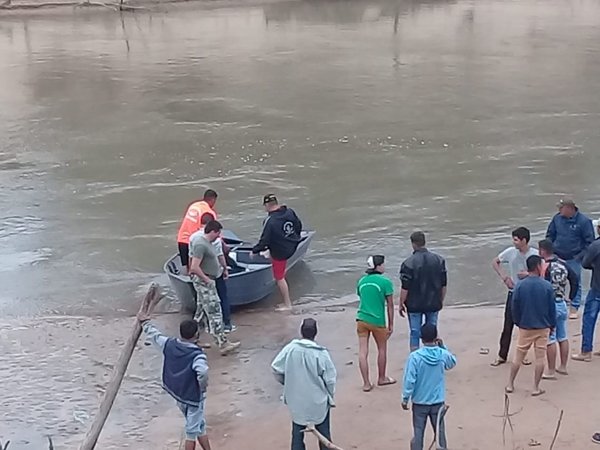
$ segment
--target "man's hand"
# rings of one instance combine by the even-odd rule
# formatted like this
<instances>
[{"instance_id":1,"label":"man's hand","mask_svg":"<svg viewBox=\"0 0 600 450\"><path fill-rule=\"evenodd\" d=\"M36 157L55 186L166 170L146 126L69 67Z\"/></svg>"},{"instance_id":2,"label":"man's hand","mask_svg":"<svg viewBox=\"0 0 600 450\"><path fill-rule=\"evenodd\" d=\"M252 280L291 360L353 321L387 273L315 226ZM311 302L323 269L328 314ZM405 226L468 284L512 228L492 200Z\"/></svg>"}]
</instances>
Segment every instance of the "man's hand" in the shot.
<instances>
[{"instance_id":1,"label":"man's hand","mask_svg":"<svg viewBox=\"0 0 600 450\"><path fill-rule=\"evenodd\" d=\"M528 277L528 275L529 275L527 271L522 271L517 274L517 275L520 281L521 280Z\"/></svg>"},{"instance_id":2,"label":"man's hand","mask_svg":"<svg viewBox=\"0 0 600 450\"><path fill-rule=\"evenodd\" d=\"M407 312L406 305L402 304L400 304L399 307L399 315L404 318Z\"/></svg>"},{"instance_id":3,"label":"man's hand","mask_svg":"<svg viewBox=\"0 0 600 450\"><path fill-rule=\"evenodd\" d=\"M410 410L409 409L408 402L403 401L402 404L402 409L406 411Z\"/></svg>"},{"instance_id":4,"label":"man's hand","mask_svg":"<svg viewBox=\"0 0 600 450\"><path fill-rule=\"evenodd\" d=\"M442 347L440 346L444 346L444 343L442 339L441 338L437 338L435 342L436 345Z\"/></svg>"},{"instance_id":5,"label":"man's hand","mask_svg":"<svg viewBox=\"0 0 600 450\"><path fill-rule=\"evenodd\" d=\"M137 318L140 323L141 323L145 322L151 319L151 316L146 312L141 311L137 313Z\"/></svg>"},{"instance_id":6,"label":"man's hand","mask_svg":"<svg viewBox=\"0 0 600 450\"><path fill-rule=\"evenodd\" d=\"M254 259L255 257L255 253L251 252L249 254L250 259Z\"/></svg>"},{"instance_id":7,"label":"man's hand","mask_svg":"<svg viewBox=\"0 0 600 450\"><path fill-rule=\"evenodd\" d=\"M387 331L388 335L388 339L393 333L393 326L391 325L389 327L388 325L388 329Z\"/></svg>"},{"instance_id":8,"label":"man's hand","mask_svg":"<svg viewBox=\"0 0 600 450\"><path fill-rule=\"evenodd\" d=\"M215 280L212 279L207 277L204 281L203 279L204 284L208 287L211 288L216 288L216 284Z\"/></svg>"},{"instance_id":9,"label":"man's hand","mask_svg":"<svg viewBox=\"0 0 600 450\"><path fill-rule=\"evenodd\" d=\"M228 269L226 268L225 267L222 275L223 279L228 279L229 275Z\"/></svg>"},{"instance_id":10,"label":"man's hand","mask_svg":"<svg viewBox=\"0 0 600 450\"><path fill-rule=\"evenodd\" d=\"M512 279L512 278L507 276L503 279L504 283L508 289L513 289L514 287L514 283Z\"/></svg>"}]
</instances>

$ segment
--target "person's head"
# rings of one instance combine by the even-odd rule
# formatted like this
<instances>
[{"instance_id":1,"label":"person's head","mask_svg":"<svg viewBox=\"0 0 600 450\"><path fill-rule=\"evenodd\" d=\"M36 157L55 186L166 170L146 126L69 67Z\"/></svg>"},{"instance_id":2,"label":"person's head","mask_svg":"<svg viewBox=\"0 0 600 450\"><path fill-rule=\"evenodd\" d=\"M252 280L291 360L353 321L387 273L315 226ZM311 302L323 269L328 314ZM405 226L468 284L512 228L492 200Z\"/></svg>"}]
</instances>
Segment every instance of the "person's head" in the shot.
<instances>
[{"instance_id":1,"label":"person's head","mask_svg":"<svg viewBox=\"0 0 600 450\"><path fill-rule=\"evenodd\" d=\"M410 237L410 239L413 249L416 250L422 248L424 248L426 244L426 240L425 235L422 231L417 231L413 233L412 233Z\"/></svg>"},{"instance_id":2,"label":"person's head","mask_svg":"<svg viewBox=\"0 0 600 450\"><path fill-rule=\"evenodd\" d=\"M199 329L197 321L187 319L181 322L180 325L180 335L183 340L195 342L199 335Z\"/></svg>"},{"instance_id":3,"label":"person's head","mask_svg":"<svg viewBox=\"0 0 600 450\"><path fill-rule=\"evenodd\" d=\"M213 215L213 214L206 212L208 213L205 213L201 216L200 221L201 225L205 226L206 225L211 221L214 221L215 219Z\"/></svg>"},{"instance_id":4,"label":"person's head","mask_svg":"<svg viewBox=\"0 0 600 450\"><path fill-rule=\"evenodd\" d=\"M537 276L542 276L542 267L543 261L541 257L537 255L532 255L527 258L526 262L527 270L530 275Z\"/></svg>"},{"instance_id":5,"label":"person's head","mask_svg":"<svg viewBox=\"0 0 600 450\"><path fill-rule=\"evenodd\" d=\"M382 255L372 255L367 258L367 269L366 273L370 274L375 273L385 273L385 257Z\"/></svg>"},{"instance_id":6,"label":"person's head","mask_svg":"<svg viewBox=\"0 0 600 450\"><path fill-rule=\"evenodd\" d=\"M548 239L544 239L538 243L538 247L540 256L544 259L547 259L552 257L554 253L553 242Z\"/></svg>"},{"instance_id":7,"label":"person's head","mask_svg":"<svg viewBox=\"0 0 600 450\"><path fill-rule=\"evenodd\" d=\"M512 235L513 243L514 247L520 250L526 249L530 240L530 232L527 228L523 227L519 227L512 231Z\"/></svg>"},{"instance_id":8,"label":"person's head","mask_svg":"<svg viewBox=\"0 0 600 450\"><path fill-rule=\"evenodd\" d=\"M263 205L265 209L266 212L269 212L277 210L279 208L279 204L276 196L272 194L268 194L263 197Z\"/></svg>"},{"instance_id":9,"label":"person's head","mask_svg":"<svg viewBox=\"0 0 600 450\"><path fill-rule=\"evenodd\" d=\"M215 220L211 220L205 225L204 230L205 237L211 242L213 242L220 237L221 232L223 227L221 223Z\"/></svg>"},{"instance_id":10,"label":"person's head","mask_svg":"<svg viewBox=\"0 0 600 450\"><path fill-rule=\"evenodd\" d=\"M437 327L433 324L429 323L425 323L420 329L421 339L424 344L434 344L438 337L438 332Z\"/></svg>"},{"instance_id":11,"label":"person's head","mask_svg":"<svg viewBox=\"0 0 600 450\"><path fill-rule=\"evenodd\" d=\"M569 198L563 198L557 203L557 207L560 215L566 218L570 218L574 216L577 210L577 207L573 199Z\"/></svg>"},{"instance_id":12,"label":"person's head","mask_svg":"<svg viewBox=\"0 0 600 450\"><path fill-rule=\"evenodd\" d=\"M205 201L212 209L215 205L217 200L218 195L217 192L211 189L207 189L209 190L206 190L203 197L203 201Z\"/></svg>"},{"instance_id":13,"label":"person's head","mask_svg":"<svg viewBox=\"0 0 600 450\"><path fill-rule=\"evenodd\" d=\"M317 323L315 319L311 318L307 318L303 320L300 330L303 339L314 340L317 334Z\"/></svg>"}]
</instances>

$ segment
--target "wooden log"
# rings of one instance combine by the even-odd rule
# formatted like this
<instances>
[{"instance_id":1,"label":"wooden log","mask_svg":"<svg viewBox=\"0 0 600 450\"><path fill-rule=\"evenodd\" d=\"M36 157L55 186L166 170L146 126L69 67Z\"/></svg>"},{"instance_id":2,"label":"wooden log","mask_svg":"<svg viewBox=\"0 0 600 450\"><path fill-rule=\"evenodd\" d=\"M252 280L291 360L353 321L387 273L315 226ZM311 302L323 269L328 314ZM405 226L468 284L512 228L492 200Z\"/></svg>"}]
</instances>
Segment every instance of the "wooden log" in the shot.
<instances>
[{"instance_id":1,"label":"wooden log","mask_svg":"<svg viewBox=\"0 0 600 450\"><path fill-rule=\"evenodd\" d=\"M315 435L321 444L325 446L327 448L333 450L343 450L343 449L337 446L330 441L326 438L319 432L318 432L314 426L314 425L310 424L302 431L305 433L311 433Z\"/></svg>"},{"instance_id":2,"label":"wooden log","mask_svg":"<svg viewBox=\"0 0 600 450\"><path fill-rule=\"evenodd\" d=\"M135 347L142 331L141 323L136 319L130 335L113 370L110 380L105 391L104 396L93 421L79 449L82 450L93 450L97 443L100 434L109 414L123 379ZM158 284L152 283L148 290L140 307L140 312L150 314L161 298Z\"/></svg>"}]
</instances>

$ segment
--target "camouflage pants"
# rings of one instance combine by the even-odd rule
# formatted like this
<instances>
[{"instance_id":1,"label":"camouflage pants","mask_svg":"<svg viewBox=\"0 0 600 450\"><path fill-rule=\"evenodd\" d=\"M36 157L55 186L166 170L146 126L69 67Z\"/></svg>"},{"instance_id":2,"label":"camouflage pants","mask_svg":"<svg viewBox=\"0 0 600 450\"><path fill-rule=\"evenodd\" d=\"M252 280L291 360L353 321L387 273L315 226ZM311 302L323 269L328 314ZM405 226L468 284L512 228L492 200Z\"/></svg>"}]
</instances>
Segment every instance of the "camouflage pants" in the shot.
<instances>
[{"instance_id":1,"label":"camouflage pants","mask_svg":"<svg viewBox=\"0 0 600 450\"><path fill-rule=\"evenodd\" d=\"M197 305L194 320L200 323L204 318L208 323L208 330L215 340L220 348L228 341L224 331L224 326L220 299L218 295L214 281L208 284L201 280L198 276L192 275L193 284L197 294L196 299Z\"/></svg>"}]
</instances>

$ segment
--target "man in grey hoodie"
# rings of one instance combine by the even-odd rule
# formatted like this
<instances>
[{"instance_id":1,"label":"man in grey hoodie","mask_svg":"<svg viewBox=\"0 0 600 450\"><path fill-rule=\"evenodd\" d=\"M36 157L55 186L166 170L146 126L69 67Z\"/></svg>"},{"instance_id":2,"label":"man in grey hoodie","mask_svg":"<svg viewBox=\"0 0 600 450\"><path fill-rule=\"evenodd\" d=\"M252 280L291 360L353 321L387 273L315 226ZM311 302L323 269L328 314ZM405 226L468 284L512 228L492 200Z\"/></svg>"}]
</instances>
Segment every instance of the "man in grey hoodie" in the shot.
<instances>
[{"instance_id":1,"label":"man in grey hoodie","mask_svg":"<svg viewBox=\"0 0 600 450\"><path fill-rule=\"evenodd\" d=\"M292 420L292 435L291 450L305 450L303 430L311 423L326 438L331 440L330 425L330 408L335 406L334 396L337 373L329 354L326 348L321 346L314 341L317 334L317 323L313 318L308 318L303 321L300 329L302 338L293 340L283 348L273 361L271 366L276 378L284 387L283 399L289 410ZM320 450L328 450L321 443Z\"/></svg>"}]
</instances>

